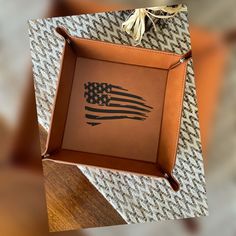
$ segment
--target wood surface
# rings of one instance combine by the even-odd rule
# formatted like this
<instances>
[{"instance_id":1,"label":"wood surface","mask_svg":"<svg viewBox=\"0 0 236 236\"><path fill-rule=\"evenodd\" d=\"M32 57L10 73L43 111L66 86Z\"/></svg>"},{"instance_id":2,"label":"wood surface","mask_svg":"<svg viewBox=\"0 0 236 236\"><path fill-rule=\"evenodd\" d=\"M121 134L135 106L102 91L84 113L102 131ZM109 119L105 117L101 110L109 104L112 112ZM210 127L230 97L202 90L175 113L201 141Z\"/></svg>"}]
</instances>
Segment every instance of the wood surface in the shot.
<instances>
[{"instance_id":1,"label":"wood surface","mask_svg":"<svg viewBox=\"0 0 236 236\"><path fill-rule=\"evenodd\" d=\"M81 172L77 166L61 164L51 161L43 161L43 165L45 181L45 185L47 205L49 225L50 231L60 231L84 228L107 226L126 224L124 220L105 198L96 189ZM41 126L40 129L41 149L43 150L45 146L46 136L46 132Z\"/></svg>"},{"instance_id":2,"label":"wood surface","mask_svg":"<svg viewBox=\"0 0 236 236\"><path fill-rule=\"evenodd\" d=\"M45 179L45 184L47 205L50 231L58 231L74 229L91 227L110 226L114 225L125 224L125 222L117 212L110 204L95 188L87 179L76 166L66 165L55 163L51 161L44 161L43 163Z\"/></svg>"}]
</instances>

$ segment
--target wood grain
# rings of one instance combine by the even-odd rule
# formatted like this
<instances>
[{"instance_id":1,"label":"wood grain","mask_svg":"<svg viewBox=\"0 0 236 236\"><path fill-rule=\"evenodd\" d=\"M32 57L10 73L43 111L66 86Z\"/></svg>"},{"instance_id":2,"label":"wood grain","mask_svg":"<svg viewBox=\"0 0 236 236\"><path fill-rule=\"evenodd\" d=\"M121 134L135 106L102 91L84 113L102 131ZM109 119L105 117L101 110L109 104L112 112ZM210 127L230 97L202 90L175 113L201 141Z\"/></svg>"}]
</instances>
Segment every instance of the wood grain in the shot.
<instances>
[{"instance_id":1,"label":"wood grain","mask_svg":"<svg viewBox=\"0 0 236 236\"><path fill-rule=\"evenodd\" d=\"M50 231L61 231L82 228L96 227L117 225L126 223L122 217L118 213L102 195L96 189L80 171L77 166L61 164L49 160L43 161L43 165L45 180L45 184L47 205L49 225ZM42 126L39 126L41 146L42 152L45 148L47 133Z\"/></svg>"},{"instance_id":2,"label":"wood grain","mask_svg":"<svg viewBox=\"0 0 236 236\"><path fill-rule=\"evenodd\" d=\"M49 219L50 231L58 231L82 228L93 227L108 226L121 224L125 224L125 221L109 203L95 188L80 171L76 166L66 165L55 163L51 161L44 161L43 163L45 179L45 185Z\"/></svg>"}]
</instances>

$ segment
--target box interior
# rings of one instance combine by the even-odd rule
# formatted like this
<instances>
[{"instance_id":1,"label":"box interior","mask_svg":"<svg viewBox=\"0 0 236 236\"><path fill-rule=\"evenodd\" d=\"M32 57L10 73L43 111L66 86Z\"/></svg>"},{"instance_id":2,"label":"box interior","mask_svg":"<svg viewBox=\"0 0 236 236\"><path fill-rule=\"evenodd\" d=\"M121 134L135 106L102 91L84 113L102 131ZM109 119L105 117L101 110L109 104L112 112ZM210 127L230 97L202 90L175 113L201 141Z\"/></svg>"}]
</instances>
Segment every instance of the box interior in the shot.
<instances>
[{"instance_id":1,"label":"box interior","mask_svg":"<svg viewBox=\"0 0 236 236\"><path fill-rule=\"evenodd\" d=\"M185 76L185 65L171 70L168 69L180 59L181 55L160 52L102 42L71 37L65 44L54 109L47 146L46 155L50 155L50 159L63 162L87 165L160 177L164 177L166 172L174 166L178 137L179 121L181 113L184 80ZM109 100L102 101L103 95ZM96 86L100 87L99 93ZM98 104L101 99L103 104ZM105 85L105 93L103 87ZM90 96L91 90L93 94Z\"/></svg>"},{"instance_id":2,"label":"box interior","mask_svg":"<svg viewBox=\"0 0 236 236\"><path fill-rule=\"evenodd\" d=\"M156 162L164 98L167 75L168 71L163 69L152 68L99 60L82 57L77 57L72 88L64 134L62 148L70 150L88 152L125 158L146 161L155 163ZM87 97L85 98L85 92Z\"/></svg>"}]
</instances>

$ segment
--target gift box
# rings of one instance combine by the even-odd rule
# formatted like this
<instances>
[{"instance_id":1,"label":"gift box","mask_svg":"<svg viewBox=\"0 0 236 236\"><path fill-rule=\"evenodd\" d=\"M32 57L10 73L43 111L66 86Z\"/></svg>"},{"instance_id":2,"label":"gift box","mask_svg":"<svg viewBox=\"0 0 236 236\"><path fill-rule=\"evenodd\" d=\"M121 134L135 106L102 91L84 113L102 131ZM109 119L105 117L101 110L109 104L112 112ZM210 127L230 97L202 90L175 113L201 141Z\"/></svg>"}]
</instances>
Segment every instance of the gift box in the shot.
<instances>
[{"instance_id":1,"label":"gift box","mask_svg":"<svg viewBox=\"0 0 236 236\"><path fill-rule=\"evenodd\" d=\"M191 52L183 55L160 51L104 42L71 36L64 28L59 27L55 30L64 38L65 43L62 58L56 95L50 129L45 152L43 154L43 158L61 162L90 166L143 175L165 178L176 192L179 188L178 181L173 177L172 172L175 165L179 134L186 74L187 61L191 56Z\"/></svg>"}]
</instances>

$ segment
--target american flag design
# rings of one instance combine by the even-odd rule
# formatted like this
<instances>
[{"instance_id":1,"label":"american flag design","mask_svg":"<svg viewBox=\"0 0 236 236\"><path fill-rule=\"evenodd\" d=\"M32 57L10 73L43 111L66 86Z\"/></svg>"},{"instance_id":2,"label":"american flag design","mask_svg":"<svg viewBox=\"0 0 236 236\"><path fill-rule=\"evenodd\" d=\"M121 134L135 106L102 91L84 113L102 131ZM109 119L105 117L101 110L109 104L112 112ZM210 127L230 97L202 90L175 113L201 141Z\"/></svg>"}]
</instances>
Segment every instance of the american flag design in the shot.
<instances>
[{"instance_id":1,"label":"american flag design","mask_svg":"<svg viewBox=\"0 0 236 236\"><path fill-rule=\"evenodd\" d=\"M143 97L131 93L126 89L120 86L108 83L88 82L84 84L84 97L86 101L85 108L85 115L88 125L95 126L100 124L108 120L118 120L127 119L139 121L144 121L148 117L148 113L154 108L147 105Z\"/></svg>"}]
</instances>

